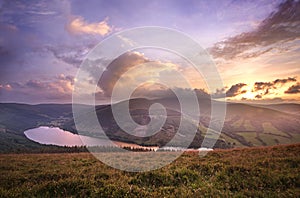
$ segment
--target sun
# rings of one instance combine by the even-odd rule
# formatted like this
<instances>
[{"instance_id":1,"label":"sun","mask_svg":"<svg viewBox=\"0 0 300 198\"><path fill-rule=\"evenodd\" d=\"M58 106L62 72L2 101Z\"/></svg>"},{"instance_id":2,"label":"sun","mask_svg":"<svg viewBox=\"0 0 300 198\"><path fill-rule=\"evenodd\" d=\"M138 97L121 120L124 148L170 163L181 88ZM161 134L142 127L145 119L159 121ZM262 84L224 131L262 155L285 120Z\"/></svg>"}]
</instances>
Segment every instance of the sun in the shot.
<instances>
[{"instance_id":1,"label":"sun","mask_svg":"<svg viewBox=\"0 0 300 198\"><path fill-rule=\"evenodd\" d=\"M251 90L247 90L244 94L241 95L242 98L251 99L255 99L255 92L254 94Z\"/></svg>"}]
</instances>

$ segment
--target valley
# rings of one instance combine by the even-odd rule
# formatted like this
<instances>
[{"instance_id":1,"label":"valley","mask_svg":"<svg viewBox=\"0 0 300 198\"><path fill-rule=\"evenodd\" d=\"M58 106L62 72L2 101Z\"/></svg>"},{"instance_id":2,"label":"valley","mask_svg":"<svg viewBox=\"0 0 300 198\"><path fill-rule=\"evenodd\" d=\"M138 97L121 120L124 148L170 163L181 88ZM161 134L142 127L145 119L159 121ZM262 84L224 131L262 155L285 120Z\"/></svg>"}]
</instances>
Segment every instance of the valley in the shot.
<instances>
[{"instance_id":1,"label":"valley","mask_svg":"<svg viewBox=\"0 0 300 198\"><path fill-rule=\"evenodd\" d=\"M299 104L258 105L237 103L228 103L225 121L220 138L217 141L214 148L253 147L254 146L267 146L281 144L291 144L300 142L300 116L296 111L300 106ZM75 126L73 117L71 104L50 104L30 105L24 104L2 103L0 106L0 131L1 135L0 142L1 152L9 152L13 150L20 150L26 147L33 149L43 147L43 146L26 138L23 132L28 129L44 126L58 127L76 134L78 133ZM148 123L150 119L148 110L152 103L159 103L166 107L167 111L167 118L165 123L159 132L150 135L146 137L140 137L129 134L120 129L114 119L110 105L104 105L96 106L96 112L100 123L105 133L111 140L120 142L137 144L143 146L164 146L176 133L180 124L180 106L177 100L172 98L165 98L156 100L140 99L134 99L130 100L130 113L133 119L136 123L144 125ZM199 99L200 111L201 114L197 132L190 146L192 148L199 148L208 128L210 120L210 101L203 99ZM78 105L82 110L82 119L87 120L93 110L91 106L83 105ZM97 137L97 133L90 131L80 132L80 134ZM183 132L180 136L185 137L184 131L189 131L189 126L183 126ZM187 121L192 125L194 121ZM143 129L147 134L147 128ZM180 146L175 143L175 146Z\"/></svg>"}]
</instances>

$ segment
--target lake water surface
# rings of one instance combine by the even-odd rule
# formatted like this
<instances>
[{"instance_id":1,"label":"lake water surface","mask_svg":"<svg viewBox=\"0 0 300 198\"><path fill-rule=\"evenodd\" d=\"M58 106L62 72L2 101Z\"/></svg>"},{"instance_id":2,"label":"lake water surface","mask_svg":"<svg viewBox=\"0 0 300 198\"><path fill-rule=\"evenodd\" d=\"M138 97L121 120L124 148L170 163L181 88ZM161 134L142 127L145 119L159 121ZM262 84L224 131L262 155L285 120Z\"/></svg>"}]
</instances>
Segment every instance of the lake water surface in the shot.
<instances>
[{"instance_id":1,"label":"lake water surface","mask_svg":"<svg viewBox=\"0 0 300 198\"><path fill-rule=\"evenodd\" d=\"M32 140L41 144L55 145L62 146L84 146L82 145L91 146L116 146L112 142L104 139L93 138L91 137L74 134L70 132L62 130L62 129L54 127L50 127L42 126L37 128L26 130L24 133L27 138Z\"/></svg>"},{"instance_id":2,"label":"lake water surface","mask_svg":"<svg viewBox=\"0 0 300 198\"><path fill-rule=\"evenodd\" d=\"M104 139L95 138L81 135L74 134L56 127L50 127L42 126L37 128L26 130L24 133L27 138L36 142L43 144L63 146L105 146L131 147L136 148L150 148L156 150L159 148L157 147L146 147L135 144L108 140ZM163 147L162 150L167 151L185 151L185 148L177 147ZM214 149L206 148L200 148L198 149L189 149L187 150L202 151L210 151Z\"/></svg>"}]
</instances>

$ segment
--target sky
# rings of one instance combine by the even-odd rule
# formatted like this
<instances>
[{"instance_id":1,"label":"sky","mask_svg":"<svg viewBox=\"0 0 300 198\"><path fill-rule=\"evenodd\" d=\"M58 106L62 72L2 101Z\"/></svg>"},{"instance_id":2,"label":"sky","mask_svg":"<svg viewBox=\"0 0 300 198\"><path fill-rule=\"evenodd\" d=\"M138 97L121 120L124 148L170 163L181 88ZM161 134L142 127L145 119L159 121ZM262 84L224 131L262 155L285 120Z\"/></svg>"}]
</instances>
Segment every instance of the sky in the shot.
<instances>
[{"instance_id":1,"label":"sky","mask_svg":"<svg viewBox=\"0 0 300 198\"><path fill-rule=\"evenodd\" d=\"M117 0L102 1L97 0L87 1L72 0L42 1L20 1L0 0L0 102L39 103L72 103L72 94L76 80L76 74L80 65L90 51L100 42L121 31L142 26L157 26L171 28L189 35L205 49L214 62L222 79L224 86L208 90L204 79L182 60L169 52L147 49L128 52L113 60L104 60L110 63L109 67L102 77L94 76L92 66L86 83L97 84L96 96L101 101L110 97L113 88L119 78L123 78L122 87L137 86L143 75L149 75L153 81L147 81L136 90L138 96L167 96L170 89L154 83L167 73L170 81L176 89L186 89L175 77L174 72L179 72L188 78L191 86L187 89L193 89L205 96L212 96L216 98L225 93L228 101L253 102L300 102L300 1L268 0L264 1L252 0L239 1L235 0L193 0L181 1L177 0L151 1L129 0L125 1ZM148 62L155 62L155 67L146 67ZM136 65L141 65L138 69L132 70Z\"/></svg>"}]
</instances>

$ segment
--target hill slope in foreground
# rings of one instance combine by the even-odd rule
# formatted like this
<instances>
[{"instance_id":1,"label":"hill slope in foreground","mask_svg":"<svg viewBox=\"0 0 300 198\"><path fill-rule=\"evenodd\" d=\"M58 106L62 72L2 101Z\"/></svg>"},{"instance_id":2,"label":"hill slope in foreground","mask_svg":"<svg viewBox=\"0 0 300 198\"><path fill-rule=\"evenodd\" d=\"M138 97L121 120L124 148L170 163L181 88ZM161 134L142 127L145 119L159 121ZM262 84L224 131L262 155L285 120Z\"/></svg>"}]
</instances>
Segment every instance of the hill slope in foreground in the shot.
<instances>
[{"instance_id":1,"label":"hill slope in foreground","mask_svg":"<svg viewBox=\"0 0 300 198\"><path fill-rule=\"evenodd\" d=\"M109 167L96 159L90 153L64 154L0 154L0 197L300 197L300 144L292 145L257 148L250 148L213 151L201 159L197 152L186 153L169 165L159 170L141 173L132 173L120 171Z\"/></svg>"}]
</instances>

